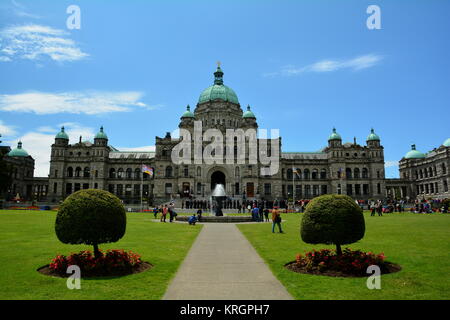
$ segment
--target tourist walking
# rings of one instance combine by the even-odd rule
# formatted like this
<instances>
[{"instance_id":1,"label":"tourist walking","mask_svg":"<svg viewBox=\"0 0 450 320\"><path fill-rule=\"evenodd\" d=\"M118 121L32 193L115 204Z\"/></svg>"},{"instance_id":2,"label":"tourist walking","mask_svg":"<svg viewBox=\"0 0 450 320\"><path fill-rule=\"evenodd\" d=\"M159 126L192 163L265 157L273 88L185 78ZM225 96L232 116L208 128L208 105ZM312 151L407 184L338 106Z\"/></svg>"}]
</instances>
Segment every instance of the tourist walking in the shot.
<instances>
[{"instance_id":1,"label":"tourist walking","mask_svg":"<svg viewBox=\"0 0 450 320\"><path fill-rule=\"evenodd\" d=\"M154 217L155 220L157 217L158 211L158 207L154 207L153 211Z\"/></svg>"},{"instance_id":2,"label":"tourist walking","mask_svg":"<svg viewBox=\"0 0 450 320\"><path fill-rule=\"evenodd\" d=\"M162 210L161 221L162 222L166 222L166 217L168 210L167 205L165 205Z\"/></svg>"},{"instance_id":3,"label":"tourist walking","mask_svg":"<svg viewBox=\"0 0 450 320\"><path fill-rule=\"evenodd\" d=\"M275 233L275 225L278 225L279 231L279 233L283 233L281 226L281 221L282 221L280 213L278 209L278 207L274 207L272 211L272 223L273 221L272 228L272 233Z\"/></svg>"},{"instance_id":4,"label":"tourist walking","mask_svg":"<svg viewBox=\"0 0 450 320\"><path fill-rule=\"evenodd\" d=\"M269 222L269 209L267 208L264 209L265 222Z\"/></svg>"}]
</instances>

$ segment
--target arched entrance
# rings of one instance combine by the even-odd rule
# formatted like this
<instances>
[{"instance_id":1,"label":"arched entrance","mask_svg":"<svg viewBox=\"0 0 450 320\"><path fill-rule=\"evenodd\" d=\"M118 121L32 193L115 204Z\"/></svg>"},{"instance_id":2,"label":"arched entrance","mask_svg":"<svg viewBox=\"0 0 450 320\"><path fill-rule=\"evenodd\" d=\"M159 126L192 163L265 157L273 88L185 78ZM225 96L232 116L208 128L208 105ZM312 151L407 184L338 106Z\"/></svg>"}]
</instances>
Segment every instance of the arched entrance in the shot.
<instances>
[{"instance_id":1,"label":"arched entrance","mask_svg":"<svg viewBox=\"0 0 450 320\"><path fill-rule=\"evenodd\" d=\"M212 173L211 178L211 190L214 190L214 188L216 185L217 184L222 184L225 186L226 181L225 180L225 175L223 172L219 171L216 171Z\"/></svg>"}]
</instances>

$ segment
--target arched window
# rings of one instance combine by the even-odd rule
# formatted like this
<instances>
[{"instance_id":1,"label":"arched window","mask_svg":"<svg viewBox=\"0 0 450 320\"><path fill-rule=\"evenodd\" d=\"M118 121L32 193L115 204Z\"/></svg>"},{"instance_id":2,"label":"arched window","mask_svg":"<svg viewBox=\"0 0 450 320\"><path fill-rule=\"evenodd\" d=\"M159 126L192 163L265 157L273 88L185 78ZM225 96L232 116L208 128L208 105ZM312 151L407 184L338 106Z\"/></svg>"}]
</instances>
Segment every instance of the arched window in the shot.
<instances>
[{"instance_id":1,"label":"arched window","mask_svg":"<svg viewBox=\"0 0 450 320\"><path fill-rule=\"evenodd\" d=\"M123 168L119 168L117 172L117 178L122 179L124 176L124 172Z\"/></svg>"},{"instance_id":2,"label":"arched window","mask_svg":"<svg viewBox=\"0 0 450 320\"><path fill-rule=\"evenodd\" d=\"M235 177L238 178L240 177L240 168L239 167L235 167Z\"/></svg>"},{"instance_id":3,"label":"arched window","mask_svg":"<svg viewBox=\"0 0 450 320\"><path fill-rule=\"evenodd\" d=\"M132 179L132 170L131 168L127 168L126 171L126 179Z\"/></svg>"},{"instance_id":4,"label":"arched window","mask_svg":"<svg viewBox=\"0 0 450 320\"><path fill-rule=\"evenodd\" d=\"M304 169L303 175L305 180L308 179L310 179L310 173L309 169Z\"/></svg>"},{"instance_id":5,"label":"arched window","mask_svg":"<svg viewBox=\"0 0 450 320\"><path fill-rule=\"evenodd\" d=\"M116 170L114 168L110 168L109 173L109 177L114 179L115 177L116 179Z\"/></svg>"},{"instance_id":6,"label":"arched window","mask_svg":"<svg viewBox=\"0 0 450 320\"><path fill-rule=\"evenodd\" d=\"M350 168L346 168L346 179L352 179L352 170Z\"/></svg>"},{"instance_id":7,"label":"arched window","mask_svg":"<svg viewBox=\"0 0 450 320\"><path fill-rule=\"evenodd\" d=\"M67 170L67 177L73 177L73 168L72 167L68 167Z\"/></svg>"},{"instance_id":8,"label":"arched window","mask_svg":"<svg viewBox=\"0 0 450 320\"><path fill-rule=\"evenodd\" d=\"M75 170L75 177L81 177L81 170L83 170L79 167L78 166Z\"/></svg>"},{"instance_id":9,"label":"arched window","mask_svg":"<svg viewBox=\"0 0 450 320\"><path fill-rule=\"evenodd\" d=\"M313 169L312 174L312 179L318 179L318 169Z\"/></svg>"},{"instance_id":10,"label":"arched window","mask_svg":"<svg viewBox=\"0 0 450 320\"><path fill-rule=\"evenodd\" d=\"M363 168L362 171L362 178L367 179L368 177L368 170L367 168Z\"/></svg>"},{"instance_id":11,"label":"arched window","mask_svg":"<svg viewBox=\"0 0 450 320\"><path fill-rule=\"evenodd\" d=\"M201 175L201 167L197 167L197 176L200 177Z\"/></svg>"},{"instance_id":12,"label":"arched window","mask_svg":"<svg viewBox=\"0 0 450 320\"><path fill-rule=\"evenodd\" d=\"M424 177L427 178L428 178L428 171L425 167L424 172Z\"/></svg>"},{"instance_id":13,"label":"arched window","mask_svg":"<svg viewBox=\"0 0 450 320\"><path fill-rule=\"evenodd\" d=\"M359 179L360 177L360 170L359 168L355 168L354 171L354 177L355 179Z\"/></svg>"},{"instance_id":14,"label":"arched window","mask_svg":"<svg viewBox=\"0 0 450 320\"><path fill-rule=\"evenodd\" d=\"M90 169L89 167L86 167L84 168L83 177L90 177Z\"/></svg>"},{"instance_id":15,"label":"arched window","mask_svg":"<svg viewBox=\"0 0 450 320\"><path fill-rule=\"evenodd\" d=\"M322 169L320 175L320 179L327 179L327 173L326 169Z\"/></svg>"},{"instance_id":16,"label":"arched window","mask_svg":"<svg viewBox=\"0 0 450 320\"><path fill-rule=\"evenodd\" d=\"M287 178L288 180L292 180L293 178L293 171L290 167L288 170L287 168Z\"/></svg>"},{"instance_id":17,"label":"arched window","mask_svg":"<svg viewBox=\"0 0 450 320\"><path fill-rule=\"evenodd\" d=\"M136 168L134 172L134 178L136 179L140 179L141 177L141 170L140 168Z\"/></svg>"},{"instance_id":18,"label":"arched window","mask_svg":"<svg viewBox=\"0 0 450 320\"><path fill-rule=\"evenodd\" d=\"M173 171L171 166L167 166L165 170L165 176L168 177L172 177L172 171Z\"/></svg>"},{"instance_id":19,"label":"arched window","mask_svg":"<svg viewBox=\"0 0 450 320\"><path fill-rule=\"evenodd\" d=\"M295 180L299 180L301 179L301 175L302 173L300 169L296 168L294 172L293 171L294 177Z\"/></svg>"}]
</instances>

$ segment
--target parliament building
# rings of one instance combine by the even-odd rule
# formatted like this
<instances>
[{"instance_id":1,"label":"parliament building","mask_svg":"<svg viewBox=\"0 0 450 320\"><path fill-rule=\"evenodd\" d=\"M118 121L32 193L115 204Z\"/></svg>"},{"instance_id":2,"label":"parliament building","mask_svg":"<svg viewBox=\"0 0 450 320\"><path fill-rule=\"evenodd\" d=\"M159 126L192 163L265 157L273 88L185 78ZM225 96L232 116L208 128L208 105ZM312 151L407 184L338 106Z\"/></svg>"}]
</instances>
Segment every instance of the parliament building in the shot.
<instances>
[{"instance_id":1,"label":"parliament building","mask_svg":"<svg viewBox=\"0 0 450 320\"><path fill-rule=\"evenodd\" d=\"M121 198L125 204L136 205L141 203L141 196L148 205L160 204L174 199L187 198L199 200L208 199L214 186L219 183L224 185L227 196L237 200L292 200L309 199L322 194L346 194L358 200L383 199L390 197L413 199L419 195L430 197L449 197L448 191L450 156L450 140L429 154L416 154L417 150L410 151L400 162L400 179L385 179L384 151L380 138L373 129L369 130L365 145L354 142L344 142L336 129L332 129L325 147L316 152L282 152L282 137L276 138L280 149L278 156L279 170L273 175L261 174L262 161L229 164L225 163L177 164L172 161L172 149L180 143L180 138L173 138L169 132L162 137L156 137L155 151L144 152L132 151L120 151L113 147L102 126L92 142L84 141L71 142L63 126L57 135L51 149L50 169L46 191L46 200L50 203L57 203L77 190L92 188L107 190ZM179 128L193 133L195 123L201 122L201 130L216 129L226 135L227 129L258 130L257 117L249 105L243 109L235 92L224 84L222 71L219 65L214 73L214 83L202 92L193 111L188 106L180 118ZM152 174L142 173L142 165L152 168ZM12 150L10 159L25 153ZM269 157L271 152L270 146L267 150Z\"/></svg>"}]
</instances>

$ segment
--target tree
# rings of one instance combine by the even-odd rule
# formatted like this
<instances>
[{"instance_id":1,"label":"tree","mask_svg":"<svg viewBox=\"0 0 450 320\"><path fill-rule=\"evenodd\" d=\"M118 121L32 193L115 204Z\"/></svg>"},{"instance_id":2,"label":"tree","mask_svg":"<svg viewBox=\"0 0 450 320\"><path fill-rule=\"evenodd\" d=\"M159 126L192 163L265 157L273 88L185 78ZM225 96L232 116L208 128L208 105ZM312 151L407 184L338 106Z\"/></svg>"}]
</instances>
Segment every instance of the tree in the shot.
<instances>
[{"instance_id":1,"label":"tree","mask_svg":"<svg viewBox=\"0 0 450 320\"><path fill-rule=\"evenodd\" d=\"M363 238L365 231L365 223L362 209L354 201L351 197L344 195L334 195L325 195L314 198L307 206L301 224L301 228L300 232L302 240L307 243L314 244L335 244L337 256L342 254L341 245L353 243Z\"/></svg>"},{"instance_id":2,"label":"tree","mask_svg":"<svg viewBox=\"0 0 450 320\"><path fill-rule=\"evenodd\" d=\"M126 215L125 210L120 200L114 195L106 191L94 189L87 189L78 191L67 197L60 207L56 218L55 227L55 231L58 238L61 242L69 244L82 244L93 245L94 249L94 255L99 258L100 252L98 248L98 244L105 243L116 242L124 236L126 227Z\"/></svg>"}]
</instances>

